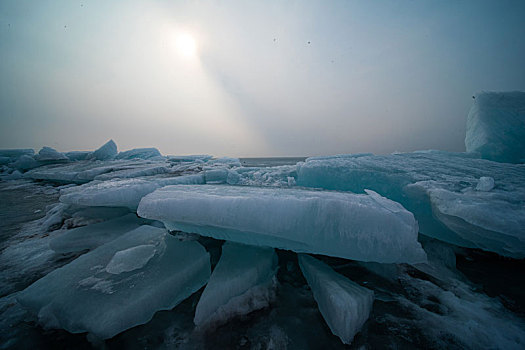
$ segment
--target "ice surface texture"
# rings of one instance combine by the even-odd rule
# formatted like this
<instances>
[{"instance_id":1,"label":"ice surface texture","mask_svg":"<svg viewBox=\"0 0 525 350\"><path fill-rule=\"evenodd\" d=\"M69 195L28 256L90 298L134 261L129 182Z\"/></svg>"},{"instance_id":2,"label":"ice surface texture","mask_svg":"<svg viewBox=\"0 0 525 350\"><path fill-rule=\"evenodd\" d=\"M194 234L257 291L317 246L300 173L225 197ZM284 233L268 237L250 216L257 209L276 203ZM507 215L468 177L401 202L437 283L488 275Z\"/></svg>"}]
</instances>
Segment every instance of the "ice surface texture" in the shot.
<instances>
[{"instance_id":1,"label":"ice surface texture","mask_svg":"<svg viewBox=\"0 0 525 350\"><path fill-rule=\"evenodd\" d=\"M98 338L106 339L134 326L148 322L156 311L171 309L204 285L210 277L210 266L209 255L198 242L180 242L162 229L144 225L78 258L69 264L50 273L20 293L18 297L19 302L37 314L41 323L50 328L62 328L72 333L88 332Z\"/></svg>"},{"instance_id":2,"label":"ice surface texture","mask_svg":"<svg viewBox=\"0 0 525 350\"><path fill-rule=\"evenodd\" d=\"M204 177L201 175L187 175L183 176L166 178L159 178L117 179L105 181L96 181L76 187L66 189L61 192L60 202L83 206L126 207L135 210L143 197L147 194L152 192L156 189L164 186L178 184L199 184L204 183Z\"/></svg>"},{"instance_id":3,"label":"ice surface texture","mask_svg":"<svg viewBox=\"0 0 525 350\"><path fill-rule=\"evenodd\" d=\"M216 325L236 316L246 315L252 311L268 306L273 296L274 276L277 269L277 256L272 248L261 248L226 242L222 248L222 255L210 278L210 280L203 293L196 308L194 323L198 326Z\"/></svg>"},{"instance_id":4,"label":"ice surface texture","mask_svg":"<svg viewBox=\"0 0 525 350\"><path fill-rule=\"evenodd\" d=\"M49 244L50 248L59 253L63 253L76 252L88 249L92 249L115 239L127 232L137 228L144 223L143 219L137 218L135 214L129 214L118 218L86 226L80 227L65 231L62 235L52 239Z\"/></svg>"},{"instance_id":5,"label":"ice surface texture","mask_svg":"<svg viewBox=\"0 0 525 350\"><path fill-rule=\"evenodd\" d=\"M525 165L506 164L475 158L468 154L433 151L377 156L369 155L310 158L297 166L297 184L301 186L350 191L358 193L371 189L401 204L416 216L421 233L456 245L479 248L518 258L525 258ZM492 181L483 177L491 177L495 186L489 190Z\"/></svg>"},{"instance_id":6,"label":"ice surface texture","mask_svg":"<svg viewBox=\"0 0 525 350\"><path fill-rule=\"evenodd\" d=\"M340 338L343 343L350 344L356 334L369 317L373 302L374 294L371 290L364 288L332 270L329 266L310 256L303 254L299 254L299 265L311 289L320 311L322 315L332 332Z\"/></svg>"},{"instance_id":7,"label":"ice surface texture","mask_svg":"<svg viewBox=\"0 0 525 350\"><path fill-rule=\"evenodd\" d=\"M252 245L267 246L297 251L322 254L357 260L384 262L420 262L426 259L425 254L417 240L418 227L413 215L400 205L371 191L366 194L341 193L279 188L262 188L220 185L204 185L170 186L159 189L143 198L138 208L138 215L162 221L168 229L179 230Z\"/></svg>"},{"instance_id":8,"label":"ice surface texture","mask_svg":"<svg viewBox=\"0 0 525 350\"><path fill-rule=\"evenodd\" d=\"M466 148L468 152L479 152L483 158L501 162L518 163L525 163L525 92L506 92L502 93L490 92L483 92L475 95L474 103L469 113L467 121L467 129L465 141Z\"/></svg>"}]
</instances>

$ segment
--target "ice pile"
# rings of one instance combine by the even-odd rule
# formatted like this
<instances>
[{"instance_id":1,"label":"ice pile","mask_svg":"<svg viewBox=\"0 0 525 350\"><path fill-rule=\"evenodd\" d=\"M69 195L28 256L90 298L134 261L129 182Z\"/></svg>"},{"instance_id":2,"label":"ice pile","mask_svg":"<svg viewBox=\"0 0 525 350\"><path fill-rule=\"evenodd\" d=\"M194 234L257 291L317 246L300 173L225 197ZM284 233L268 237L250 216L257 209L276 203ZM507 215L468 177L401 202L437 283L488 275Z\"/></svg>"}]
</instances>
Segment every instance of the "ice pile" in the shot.
<instances>
[{"instance_id":1,"label":"ice pile","mask_svg":"<svg viewBox=\"0 0 525 350\"><path fill-rule=\"evenodd\" d=\"M321 313L333 334L337 335L343 343L350 344L357 333L369 317L374 297L374 293L370 290L359 285L332 270L329 266L310 256L303 254L299 254L299 264L304 275L312 291Z\"/></svg>"},{"instance_id":2,"label":"ice pile","mask_svg":"<svg viewBox=\"0 0 525 350\"><path fill-rule=\"evenodd\" d=\"M267 307L273 297L275 281L274 277L277 267L277 256L272 248L261 248L236 244L227 241L222 248L222 255L210 278L210 280L203 293L196 308L194 322L197 326L202 327L217 325L237 316L245 315L255 310Z\"/></svg>"},{"instance_id":3,"label":"ice pile","mask_svg":"<svg viewBox=\"0 0 525 350\"><path fill-rule=\"evenodd\" d=\"M398 202L415 215L421 233L460 246L481 248L503 255L519 258L525 257L525 208L523 200L525 196L525 165L498 163L476 158L469 154L432 151L378 156L370 155L351 155L315 158L310 158L297 165L297 184L303 186L360 193L367 189L371 189L388 198Z\"/></svg>"},{"instance_id":4,"label":"ice pile","mask_svg":"<svg viewBox=\"0 0 525 350\"><path fill-rule=\"evenodd\" d=\"M209 255L198 242L180 242L163 229L144 225L78 258L69 264L50 273L20 293L18 299L21 304L33 310L38 316L41 323L51 328L62 328L72 333L80 333L87 332L97 338L106 339L134 326L148 322L157 310L170 310L205 284L210 277L210 266Z\"/></svg>"},{"instance_id":5,"label":"ice pile","mask_svg":"<svg viewBox=\"0 0 525 350\"><path fill-rule=\"evenodd\" d=\"M483 92L475 95L474 103L469 113L467 121L467 129L465 141L466 148L468 152L479 152L483 158L499 162L520 163L525 163L525 92L507 92L503 93L489 92Z\"/></svg>"},{"instance_id":6,"label":"ice pile","mask_svg":"<svg viewBox=\"0 0 525 350\"><path fill-rule=\"evenodd\" d=\"M304 252L323 254L356 260L386 262L420 262L426 259L425 254L417 240L418 227L413 215L398 204L371 191L366 194L358 194L278 188L262 188L238 186L212 185L169 186L159 189L143 198L140 203L137 212L139 216L162 221L168 229L201 234L205 236L258 246L266 246Z\"/></svg>"}]
</instances>

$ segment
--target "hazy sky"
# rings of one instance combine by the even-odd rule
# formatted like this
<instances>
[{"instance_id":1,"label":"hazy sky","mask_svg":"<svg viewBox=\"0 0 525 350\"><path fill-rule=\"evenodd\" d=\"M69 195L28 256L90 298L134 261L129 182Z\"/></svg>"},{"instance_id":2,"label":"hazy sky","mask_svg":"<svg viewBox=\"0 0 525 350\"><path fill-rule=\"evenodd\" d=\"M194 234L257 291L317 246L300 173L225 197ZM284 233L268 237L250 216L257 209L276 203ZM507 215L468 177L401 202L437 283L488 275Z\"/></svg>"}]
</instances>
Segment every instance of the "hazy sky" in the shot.
<instances>
[{"instance_id":1,"label":"hazy sky","mask_svg":"<svg viewBox=\"0 0 525 350\"><path fill-rule=\"evenodd\" d=\"M466 118L474 93L483 90L525 90L525 0L459 1L88 1L0 1L0 148L52 146L60 151L94 149L112 137L121 150L139 147L156 147L164 154L207 154L239 156L291 156L365 152L382 153L428 149L463 151ZM198 51L190 57L181 54L176 43L182 32L195 38Z\"/></svg>"}]
</instances>

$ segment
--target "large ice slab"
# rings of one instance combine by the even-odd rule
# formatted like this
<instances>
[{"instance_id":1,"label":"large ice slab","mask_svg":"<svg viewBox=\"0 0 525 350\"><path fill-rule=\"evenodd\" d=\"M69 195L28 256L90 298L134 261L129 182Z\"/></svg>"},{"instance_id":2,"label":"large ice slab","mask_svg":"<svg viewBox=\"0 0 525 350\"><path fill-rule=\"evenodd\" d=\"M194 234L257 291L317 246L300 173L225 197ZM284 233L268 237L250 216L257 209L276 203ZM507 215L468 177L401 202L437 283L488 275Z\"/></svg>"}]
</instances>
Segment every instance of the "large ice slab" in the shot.
<instances>
[{"instance_id":1,"label":"large ice slab","mask_svg":"<svg viewBox=\"0 0 525 350\"><path fill-rule=\"evenodd\" d=\"M134 326L148 322L156 311L171 309L204 285L210 277L210 266L209 255L198 242L181 242L162 229L144 225L78 258L69 264L50 273L30 286L19 294L18 299L20 303L37 314L40 322L51 328L62 328L72 333L80 333L87 332L99 338L106 339Z\"/></svg>"},{"instance_id":2,"label":"large ice slab","mask_svg":"<svg viewBox=\"0 0 525 350\"><path fill-rule=\"evenodd\" d=\"M87 249L91 250L115 239L127 232L137 228L141 225L145 223L144 219L140 219L134 214L129 214L114 219L86 226L79 227L66 231L61 235L52 239L49 244L51 249L58 253L65 253L82 251Z\"/></svg>"},{"instance_id":3,"label":"large ice slab","mask_svg":"<svg viewBox=\"0 0 525 350\"><path fill-rule=\"evenodd\" d=\"M301 253L298 258L300 267L311 289L320 311L333 334L337 335L343 343L347 344L351 343L355 335L361 328L368 318L373 305L374 293L370 290L363 287L332 270L329 266L310 256Z\"/></svg>"},{"instance_id":4,"label":"large ice slab","mask_svg":"<svg viewBox=\"0 0 525 350\"><path fill-rule=\"evenodd\" d=\"M251 312L268 306L274 294L273 288L275 284L274 278L277 267L277 256L273 248L261 248L226 242L222 248L222 254L198 303L195 312L194 323L198 326L203 327L222 323L233 317L245 315Z\"/></svg>"},{"instance_id":5,"label":"large ice slab","mask_svg":"<svg viewBox=\"0 0 525 350\"><path fill-rule=\"evenodd\" d=\"M474 103L468 115L465 143L468 152L479 152L483 158L501 162L520 163L525 163L525 92L483 92L475 95Z\"/></svg>"},{"instance_id":6,"label":"large ice slab","mask_svg":"<svg viewBox=\"0 0 525 350\"><path fill-rule=\"evenodd\" d=\"M501 163L476 158L470 154L433 151L378 156L370 155L325 157L321 159L311 158L297 165L297 184L303 186L360 193L367 189L371 189L401 204L415 215L421 233L453 244L492 251L503 255L521 258L525 257L525 207L522 202L525 197L525 165Z\"/></svg>"},{"instance_id":7,"label":"large ice slab","mask_svg":"<svg viewBox=\"0 0 525 350\"><path fill-rule=\"evenodd\" d=\"M45 165L27 172L24 176L31 179L38 180L44 180L63 183L75 183L82 184L97 179L105 180L113 178L130 178L142 176L147 176L165 173L169 171L166 167L170 165L160 162L153 162L145 160L136 159L134 160L91 161L78 161L66 164Z\"/></svg>"},{"instance_id":8,"label":"large ice slab","mask_svg":"<svg viewBox=\"0 0 525 350\"><path fill-rule=\"evenodd\" d=\"M357 260L384 262L420 262L426 259L425 254L417 240L417 224L412 214L400 205L371 191L366 194L360 194L313 191L297 189L245 187L241 186L201 185L199 186L170 186L159 189L143 198L137 211L140 216L162 221L168 229L179 230L252 245L267 246L297 251L322 254Z\"/></svg>"}]
</instances>

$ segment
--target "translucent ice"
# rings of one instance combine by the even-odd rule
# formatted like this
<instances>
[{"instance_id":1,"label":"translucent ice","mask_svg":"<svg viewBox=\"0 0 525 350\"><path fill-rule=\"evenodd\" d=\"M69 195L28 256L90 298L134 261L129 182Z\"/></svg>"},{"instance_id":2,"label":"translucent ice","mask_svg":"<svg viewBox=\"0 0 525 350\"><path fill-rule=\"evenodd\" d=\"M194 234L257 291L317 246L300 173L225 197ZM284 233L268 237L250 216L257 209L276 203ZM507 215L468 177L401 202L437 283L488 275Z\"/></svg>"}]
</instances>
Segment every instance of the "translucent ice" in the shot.
<instances>
[{"instance_id":1,"label":"translucent ice","mask_svg":"<svg viewBox=\"0 0 525 350\"><path fill-rule=\"evenodd\" d=\"M133 247L123 250L117 252L106 266L106 272L113 274L119 274L136 270L141 268L148 263L151 258L155 255L157 248L154 244L146 244Z\"/></svg>"},{"instance_id":2,"label":"translucent ice","mask_svg":"<svg viewBox=\"0 0 525 350\"><path fill-rule=\"evenodd\" d=\"M467 247L475 247L515 257L525 257L525 208L522 203L525 196L525 165L520 165L494 162L476 158L471 154L433 151L378 156L366 155L355 157L345 157L337 156L320 159L309 159L297 165L297 184L301 186L350 191L357 193L370 189L400 203L416 216L421 233L454 244ZM484 177L491 177L497 186L489 191L476 190L478 183L491 180L479 180Z\"/></svg>"},{"instance_id":3,"label":"translucent ice","mask_svg":"<svg viewBox=\"0 0 525 350\"><path fill-rule=\"evenodd\" d=\"M466 148L468 152L479 152L483 158L501 162L520 163L525 162L525 92L506 92L502 93L490 92L483 92L475 95L474 103L469 113L467 121L467 129L465 141Z\"/></svg>"},{"instance_id":4,"label":"translucent ice","mask_svg":"<svg viewBox=\"0 0 525 350\"><path fill-rule=\"evenodd\" d=\"M404 209L401 205L370 191L366 194L360 194L312 191L297 189L244 187L240 186L202 185L200 186L170 186L159 189L143 198L138 208L138 214L143 217L160 220L170 229L199 234L252 245L267 246L297 251L323 254L357 260L384 262L420 262L426 259L425 254L417 240L417 224L412 214Z\"/></svg>"},{"instance_id":5,"label":"translucent ice","mask_svg":"<svg viewBox=\"0 0 525 350\"><path fill-rule=\"evenodd\" d=\"M93 249L99 246L115 239L127 232L137 228L146 222L142 219L137 218L135 214L129 214L127 215L99 223L80 227L65 231L63 234L52 239L49 244L50 248L59 253L63 253L76 252L88 249Z\"/></svg>"},{"instance_id":6,"label":"translucent ice","mask_svg":"<svg viewBox=\"0 0 525 350\"><path fill-rule=\"evenodd\" d=\"M194 323L198 326L203 326L219 324L233 317L247 314L252 311L267 307L273 295L274 277L277 267L277 256L272 248L261 248L236 244L227 241L222 248L222 255L210 278L210 280L203 293L196 308Z\"/></svg>"},{"instance_id":7,"label":"translucent ice","mask_svg":"<svg viewBox=\"0 0 525 350\"><path fill-rule=\"evenodd\" d=\"M299 254L299 264L304 275L311 289L320 311L322 315L332 332L340 338L343 343L350 344L357 333L368 318L371 310L374 297L374 293L370 290L359 285L332 270L329 266L310 256L303 254Z\"/></svg>"},{"instance_id":8,"label":"translucent ice","mask_svg":"<svg viewBox=\"0 0 525 350\"><path fill-rule=\"evenodd\" d=\"M39 321L49 328L62 328L72 333L88 332L98 338L106 339L134 326L148 322L156 311L163 310L170 310L206 283L210 275L210 266L209 255L198 242L181 242L162 229L144 225L78 258L69 264L50 273L30 286L19 294L18 301L38 315Z\"/></svg>"}]
</instances>

